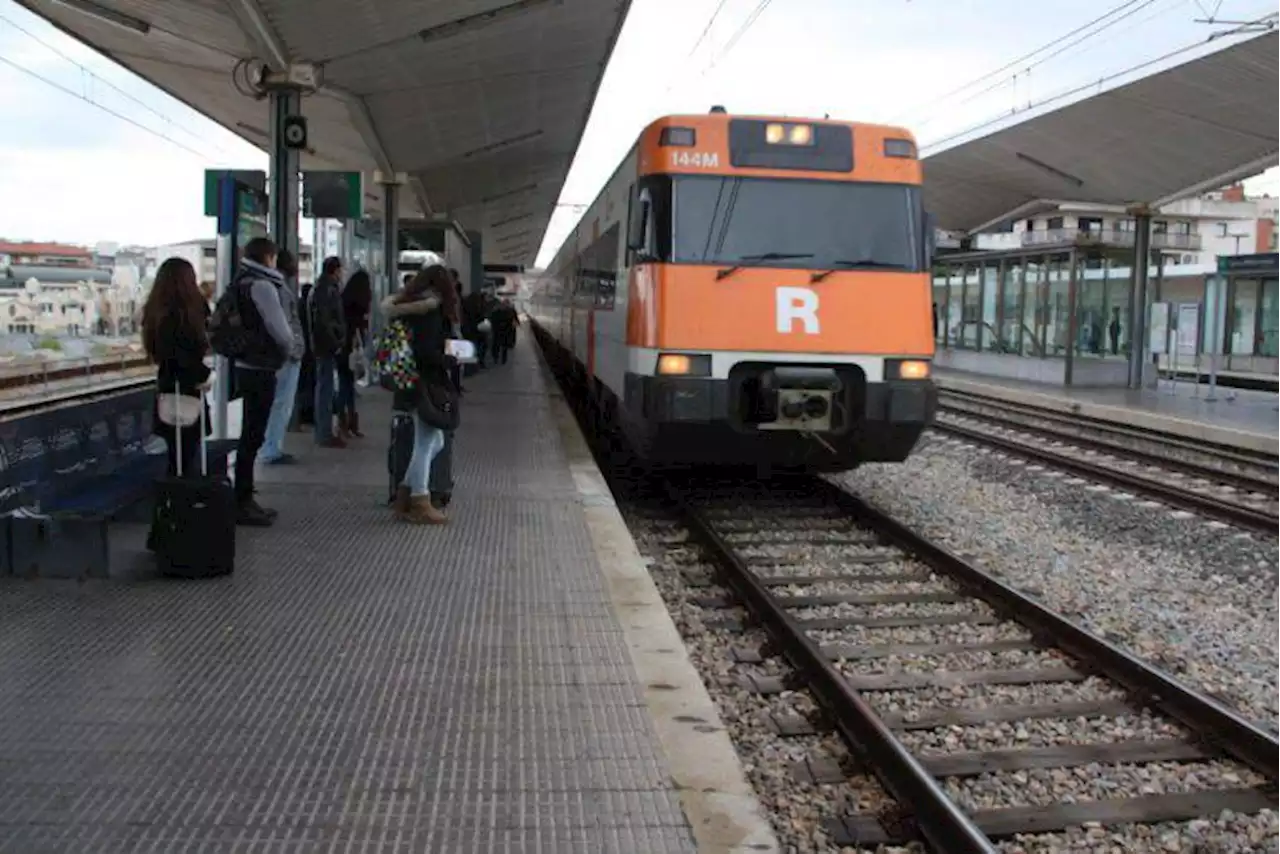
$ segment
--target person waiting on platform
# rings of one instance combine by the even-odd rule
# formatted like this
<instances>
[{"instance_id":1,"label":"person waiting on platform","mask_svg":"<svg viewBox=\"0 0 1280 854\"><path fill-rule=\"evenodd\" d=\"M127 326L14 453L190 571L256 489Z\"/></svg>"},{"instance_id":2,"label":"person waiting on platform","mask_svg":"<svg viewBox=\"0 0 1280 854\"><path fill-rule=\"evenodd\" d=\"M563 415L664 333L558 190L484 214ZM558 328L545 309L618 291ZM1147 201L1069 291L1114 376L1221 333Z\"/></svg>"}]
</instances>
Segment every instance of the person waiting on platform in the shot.
<instances>
[{"instance_id":1,"label":"person waiting on platform","mask_svg":"<svg viewBox=\"0 0 1280 854\"><path fill-rule=\"evenodd\" d=\"M211 370L204 360L210 351L206 330L208 306L198 285L194 268L184 259L172 257L161 263L142 311L141 336L144 350L157 369L157 394L177 394L202 400L210 384ZM165 441L168 454L168 474L172 477L178 474L177 430L182 430L181 467L184 476L199 472L195 462L200 443L200 421L178 428L160 421L157 407L152 419L153 432Z\"/></svg>"},{"instance_id":2,"label":"person waiting on platform","mask_svg":"<svg viewBox=\"0 0 1280 854\"><path fill-rule=\"evenodd\" d=\"M381 306L386 321L400 320L407 329L418 377L417 386L410 390L396 390L392 407L398 411L410 413L414 423L414 441L412 454L403 480L397 487L393 508L398 517L413 524L441 524L447 521L446 515L432 504L429 487L432 462L444 445L444 431L425 422L418 410L418 397L428 385L448 385L452 359L446 355L446 330L449 316L457 316L458 308L449 295L455 293L447 270L441 265L432 265L419 272L408 286L384 300Z\"/></svg>"},{"instance_id":3,"label":"person waiting on platform","mask_svg":"<svg viewBox=\"0 0 1280 854\"><path fill-rule=\"evenodd\" d=\"M282 306L279 290L284 286L284 278L275 267L278 253L277 245L270 238L251 239L246 246L232 286L236 290L247 343L244 354L235 360L235 384L242 402L241 429L235 464L235 490L238 507L237 524L265 527L274 523L276 512L259 505L254 496L254 465L263 442L275 394L277 372L284 363L293 343L293 334Z\"/></svg>"},{"instance_id":4,"label":"person waiting on platform","mask_svg":"<svg viewBox=\"0 0 1280 854\"><path fill-rule=\"evenodd\" d=\"M281 250L277 259L277 268L284 279L284 284L279 290L282 306L293 335L293 342L284 364L277 373L275 395L263 445L258 457L266 464L288 464L296 461L294 456L283 451L284 436L293 415L305 347L299 309L298 266L294 255L287 250Z\"/></svg>"},{"instance_id":5,"label":"person waiting on platform","mask_svg":"<svg viewBox=\"0 0 1280 854\"><path fill-rule=\"evenodd\" d=\"M333 433L334 381L337 360L340 356L345 338L345 325L342 307L341 288L342 262L338 257L329 257L323 262L322 273L317 279L310 297L309 313L312 349L315 360L314 437L320 447L335 448L346 448L345 441Z\"/></svg>"},{"instance_id":6,"label":"person waiting on platform","mask_svg":"<svg viewBox=\"0 0 1280 854\"><path fill-rule=\"evenodd\" d=\"M516 345L516 328L519 322L517 314L509 300L502 300L490 313L489 317L492 329L492 339L493 343L492 352L494 364L506 364L510 350Z\"/></svg>"},{"instance_id":7,"label":"person waiting on platform","mask_svg":"<svg viewBox=\"0 0 1280 854\"><path fill-rule=\"evenodd\" d=\"M489 342L492 330L487 318L487 305L484 295L477 291L473 291L462 300L462 335L476 346L476 369L485 369ZM449 271L460 292L461 284L456 270Z\"/></svg>"},{"instance_id":8,"label":"person waiting on platform","mask_svg":"<svg viewBox=\"0 0 1280 854\"><path fill-rule=\"evenodd\" d=\"M311 343L310 318L310 298L314 285L309 282L301 285L297 306L303 343L303 353L300 363L299 379L296 393L295 408L297 415L297 425L299 429L314 425L315 383L315 358Z\"/></svg>"},{"instance_id":9,"label":"person waiting on platform","mask_svg":"<svg viewBox=\"0 0 1280 854\"><path fill-rule=\"evenodd\" d=\"M356 376L351 364L353 355L358 352L363 353L369 326L369 317L373 298L371 278L365 270L357 270L349 279L341 294L344 323L344 339L342 349L336 361L338 388L335 406L338 421L340 437L344 440L354 437L359 438L364 435L359 428L359 419L356 404Z\"/></svg>"}]
</instances>

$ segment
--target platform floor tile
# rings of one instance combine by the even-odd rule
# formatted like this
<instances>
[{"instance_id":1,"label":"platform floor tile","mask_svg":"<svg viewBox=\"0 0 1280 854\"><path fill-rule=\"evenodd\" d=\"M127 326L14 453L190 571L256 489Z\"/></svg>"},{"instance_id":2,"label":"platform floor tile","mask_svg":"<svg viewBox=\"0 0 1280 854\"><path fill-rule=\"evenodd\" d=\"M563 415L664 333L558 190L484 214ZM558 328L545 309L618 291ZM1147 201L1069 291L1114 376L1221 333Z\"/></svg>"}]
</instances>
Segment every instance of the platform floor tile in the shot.
<instances>
[{"instance_id":1,"label":"platform floor tile","mask_svg":"<svg viewBox=\"0 0 1280 854\"><path fill-rule=\"evenodd\" d=\"M241 531L237 574L212 582L0 582L0 853L139 852L512 852L661 854L695 849L607 597L547 399L554 393L526 342L512 364L469 380L455 463L457 484L449 527L413 529L393 521L384 504L387 401L383 393L366 389L360 398L366 438L347 451L315 451L300 433L288 437L302 464L263 471L262 500L282 513L275 529Z\"/></svg>"}]
</instances>

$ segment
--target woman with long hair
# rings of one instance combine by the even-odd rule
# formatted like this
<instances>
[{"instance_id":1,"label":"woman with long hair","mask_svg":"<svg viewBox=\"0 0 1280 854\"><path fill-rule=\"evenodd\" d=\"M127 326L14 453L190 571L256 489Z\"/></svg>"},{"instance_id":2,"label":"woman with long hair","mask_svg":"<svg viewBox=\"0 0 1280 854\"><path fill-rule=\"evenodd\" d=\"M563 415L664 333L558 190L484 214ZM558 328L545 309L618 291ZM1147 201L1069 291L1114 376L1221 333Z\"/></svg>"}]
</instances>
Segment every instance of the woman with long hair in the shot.
<instances>
[{"instance_id":1,"label":"woman with long hair","mask_svg":"<svg viewBox=\"0 0 1280 854\"><path fill-rule=\"evenodd\" d=\"M204 406L204 392L208 387L211 371L203 359L210 352L206 330L209 310L192 265L184 259L172 257L161 263L142 312L142 342L146 353L157 368L157 394L181 394L199 399ZM168 474L175 476L178 470L177 430L181 429L182 469L185 476L193 472L201 438L199 421L180 429L163 423L158 418L158 400L153 415L153 432L163 438L168 446Z\"/></svg>"},{"instance_id":2,"label":"woman with long hair","mask_svg":"<svg viewBox=\"0 0 1280 854\"><path fill-rule=\"evenodd\" d=\"M444 296L453 289L444 266L434 265L420 271L408 285L382 302L381 308L388 322L398 320L406 326L418 374L418 387L410 391L396 391L392 405L397 411L410 413L415 427L413 451L403 481L398 485L393 508L398 517L415 524L442 524L448 519L431 501L429 484L432 462L444 445L444 432L422 420L418 412L417 397L427 385L449 384L450 359L446 356L448 302Z\"/></svg>"},{"instance_id":3,"label":"woman with long hair","mask_svg":"<svg viewBox=\"0 0 1280 854\"><path fill-rule=\"evenodd\" d=\"M341 294L343 316L345 321L345 337L337 362L338 387L334 409L337 415L340 436L344 439L364 436L359 427L358 413L356 409L355 376L350 364L352 354L363 347L367 336L373 296L371 278L365 270L357 270L348 280Z\"/></svg>"}]
</instances>

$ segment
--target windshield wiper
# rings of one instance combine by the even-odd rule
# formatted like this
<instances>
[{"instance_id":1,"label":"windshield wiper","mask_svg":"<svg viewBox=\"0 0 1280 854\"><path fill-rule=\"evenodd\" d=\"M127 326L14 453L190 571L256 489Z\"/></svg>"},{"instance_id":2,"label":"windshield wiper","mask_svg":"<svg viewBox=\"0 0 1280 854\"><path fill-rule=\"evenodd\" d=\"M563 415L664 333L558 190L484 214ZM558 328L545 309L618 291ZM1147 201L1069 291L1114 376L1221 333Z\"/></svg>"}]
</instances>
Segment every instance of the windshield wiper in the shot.
<instances>
[{"instance_id":1,"label":"windshield wiper","mask_svg":"<svg viewBox=\"0 0 1280 854\"><path fill-rule=\"evenodd\" d=\"M869 258L854 260L846 260L842 259L831 262L831 269L814 272L811 276L811 283L820 282L837 270L853 268L880 268L905 270L906 266L896 263L884 262Z\"/></svg>"},{"instance_id":2,"label":"windshield wiper","mask_svg":"<svg viewBox=\"0 0 1280 854\"><path fill-rule=\"evenodd\" d=\"M802 259L813 257L811 253L788 253L769 252L760 254L742 256L737 260L749 262ZM727 277L742 268L743 264L736 264L730 267L717 271L716 279L720 280Z\"/></svg>"}]
</instances>

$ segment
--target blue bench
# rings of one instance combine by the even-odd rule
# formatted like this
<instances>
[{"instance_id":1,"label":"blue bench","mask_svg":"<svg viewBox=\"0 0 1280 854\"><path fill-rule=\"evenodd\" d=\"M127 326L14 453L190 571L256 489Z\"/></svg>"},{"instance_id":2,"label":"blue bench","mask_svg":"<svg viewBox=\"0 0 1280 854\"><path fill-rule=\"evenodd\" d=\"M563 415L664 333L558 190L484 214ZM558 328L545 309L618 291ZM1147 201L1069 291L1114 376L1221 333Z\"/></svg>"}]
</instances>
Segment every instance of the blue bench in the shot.
<instances>
[{"instance_id":1,"label":"blue bench","mask_svg":"<svg viewBox=\"0 0 1280 854\"><path fill-rule=\"evenodd\" d=\"M153 391L149 386L74 405L52 408L0 422L0 510L3 514L4 552L0 573L24 577L103 578L111 576L110 526L115 521L149 522L154 481L165 474L166 458L163 446L151 433ZM235 450L235 440L210 442L209 455L211 473L226 474L228 455Z\"/></svg>"}]
</instances>

